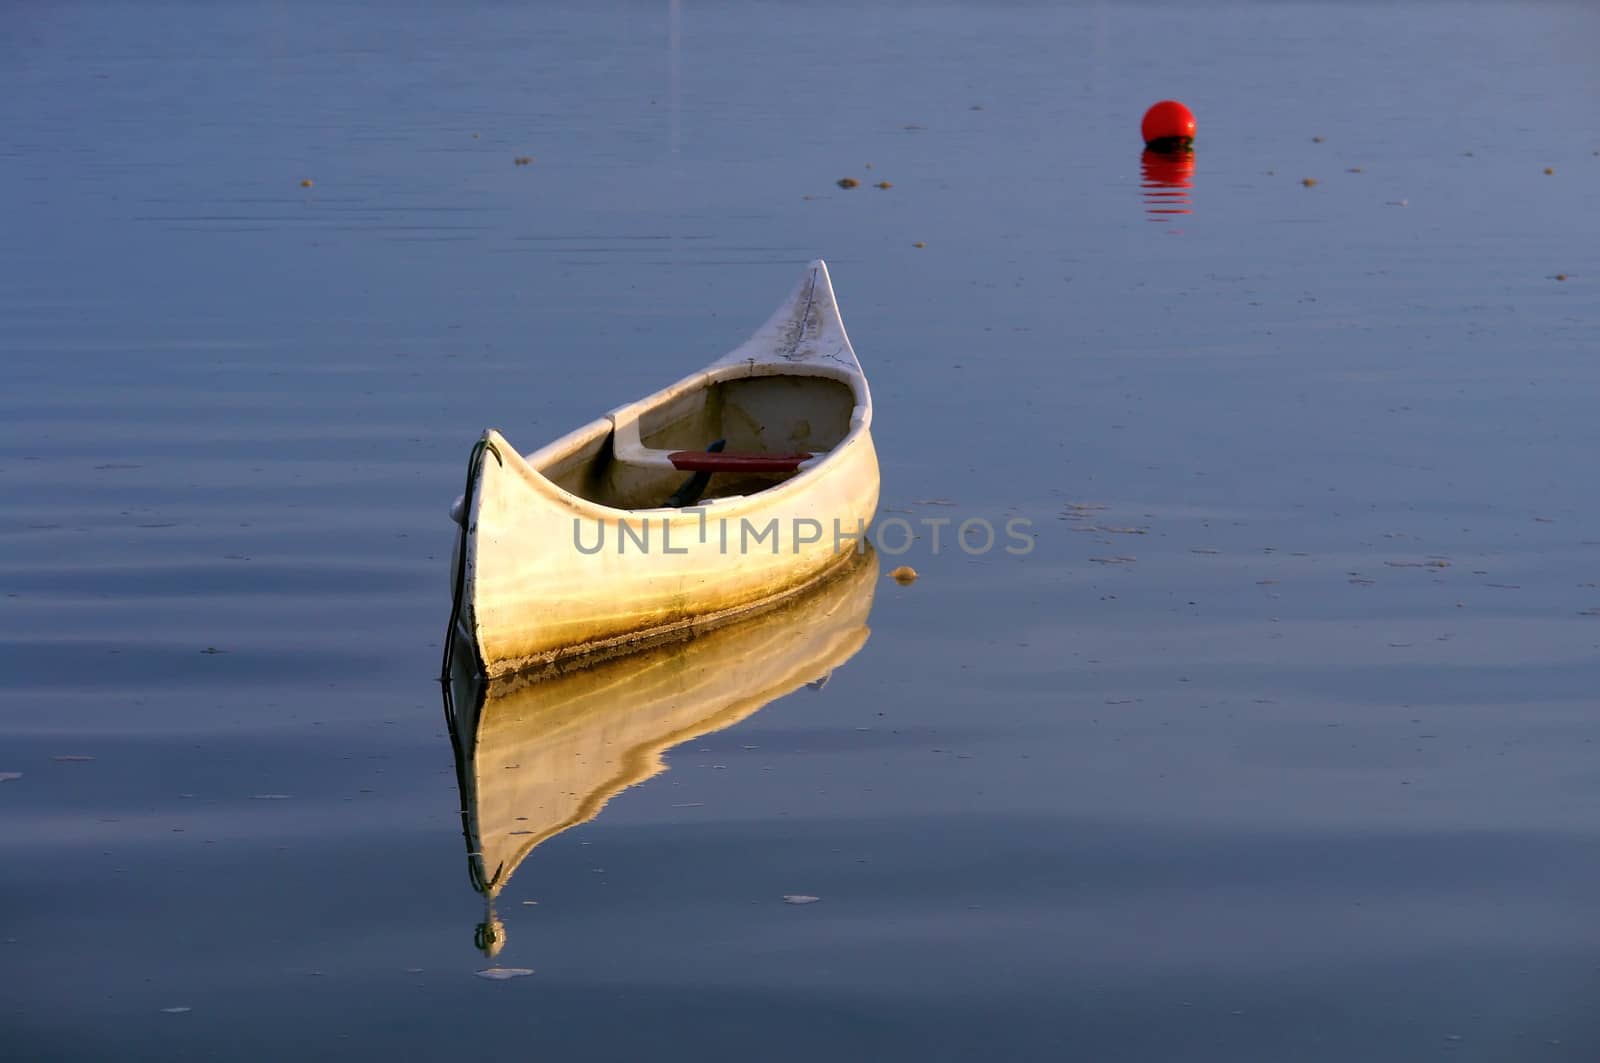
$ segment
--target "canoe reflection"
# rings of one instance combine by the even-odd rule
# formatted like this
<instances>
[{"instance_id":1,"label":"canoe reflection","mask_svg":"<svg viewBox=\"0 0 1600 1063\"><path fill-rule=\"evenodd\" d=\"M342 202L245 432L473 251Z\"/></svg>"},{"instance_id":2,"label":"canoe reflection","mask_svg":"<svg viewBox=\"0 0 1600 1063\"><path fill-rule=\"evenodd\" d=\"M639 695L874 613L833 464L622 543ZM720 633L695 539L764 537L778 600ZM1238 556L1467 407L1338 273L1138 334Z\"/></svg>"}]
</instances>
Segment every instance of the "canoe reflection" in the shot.
<instances>
[{"instance_id":1,"label":"canoe reflection","mask_svg":"<svg viewBox=\"0 0 1600 1063\"><path fill-rule=\"evenodd\" d=\"M1192 214L1192 202L1190 195L1195 166L1195 157L1192 151L1156 151L1147 149L1143 153L1141 162L1143 195L1146 211L1152 221L1168 221L1172 216Z\"/></svg>"},{"instance_id":2,"label":"canoe reflection","mask_svg":"<svg viewBox=\"0 0 1600 1063\"><path fill-rule=\"evenodd\" d=\"M674 745L729 727L804 685L820 690L833 670L848 661L866 641L878 570L877 557L870 552L824 584L756 616L582 667L571 666L536 676L486 680L467 674L473 654L456 653L457 669L445 685L444 706L454 750L471 881L489 904L476 943L489 956L504 944L504 931L492 904L520 863L543 841L597 816L612 797L664 770L663 754Z\"/></svg>"}]
</instances>

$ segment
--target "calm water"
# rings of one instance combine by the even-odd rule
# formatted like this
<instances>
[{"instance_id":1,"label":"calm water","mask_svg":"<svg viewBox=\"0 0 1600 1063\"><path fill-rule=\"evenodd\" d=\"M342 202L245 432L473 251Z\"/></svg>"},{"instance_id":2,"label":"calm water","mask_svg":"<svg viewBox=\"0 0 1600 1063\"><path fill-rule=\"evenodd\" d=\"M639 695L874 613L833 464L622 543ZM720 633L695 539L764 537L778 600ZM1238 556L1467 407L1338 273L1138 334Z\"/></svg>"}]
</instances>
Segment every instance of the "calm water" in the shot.
<instances>
[{"instance_id":1,"label":"calm water","mask_svg":"<svg viewBox=\"0 0 1600 1063\"><path fill-rule=\"evenodd\" d=\"M0 18L0 358L0 773L0 977L0 1029L8 1059L528 1056L557 1059L1592 1060L1600 1056L1600 498L1596 498L1600 18L1581 4L622 4L613 6L233 3L11 3ZM447 607L448 509L471 441L490 424L527 449L710 360L761 322L814 255L826 257L876 400L885 514L1032 519L1038 547L1024 558L914 547L915 586L877 581L868 639L828 680L665 754L668 769L528 853L496 901L506 944L491 962L473 944L485 908L468 875L455 767L434 676ZM1193 173L1149 174L1136 132L1145 105L1180 96L1201 122ZM472 976L491 963L538 972L499 984Z\"/></svg>"}]
</instances>

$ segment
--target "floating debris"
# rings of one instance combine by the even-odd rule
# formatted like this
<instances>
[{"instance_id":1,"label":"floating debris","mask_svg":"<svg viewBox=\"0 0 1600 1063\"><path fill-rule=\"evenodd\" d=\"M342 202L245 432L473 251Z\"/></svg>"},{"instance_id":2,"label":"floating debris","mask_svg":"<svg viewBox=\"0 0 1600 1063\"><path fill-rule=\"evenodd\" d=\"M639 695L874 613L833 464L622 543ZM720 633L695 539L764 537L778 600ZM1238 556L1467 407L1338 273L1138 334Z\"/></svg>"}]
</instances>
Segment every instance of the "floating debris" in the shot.
<instances>
[{"instance_id":1,"label":"floating debris","mask_svg":"<svg viewBox=\"0 0 1600 1063\"><path fill-rule=\"evenodd\" d=\"M1423 561L1401 560L1397 561L1385 561L1384 564L1389 567L1404 568L1445 568L1450 567L1450 561L1441 559L1431 559Z\"/></svg>"},{"instance_id":2,"label":"floating debris","mask_svg":"<svg viewBox=\"0 0 1600 1063\"><path fill-rule=\"evenodd\" d=\"M190 1012L192 1008L188 1006L173 1006L159 1009L161 1012L167 1014L181 1014Z\"/></svg>"},{"instance_id":3,"label":"floating debris","mask_svg":"<svg viewBox=\"0 0 1600 1063\"><path fill-rule=\"evenodd\" d=\"M893 187L891 183L887 181L880 181L873 186L881 190L887 190Z\"/></svg>"},{"instance_id":4,"label":"floating debris","mask_svg":"<svg viewBox=\"0 0 1600 1063\"><path fill-rule=\"evenodd\" d=\"M859 181L853 178L846 177L839 179L836 183L841 189L852 189L859 186Z\"/></svg>"},{"instance_id":5,"label":"floating debris","mask_svg":"<svg viewBox=\"0 0 1600 1063\"><path fill-rule=\"evenodd\" d=\"M1321 135L1315 135L1312 139L1314 143L1325 143L1325 138Z\"/></svg>"},{"instance_id":6,"label":"floating debris","mask_svg":"<svg viewBox=\"0 0 1600 1063\"><path fill-rule=\"evenodd\" d=\"M1129 555L1119 555L1114 557L1092 557L1088 559L1092 562L1102 564L1126 564L1135 562L1136 558Z\"/></svg>"},{"instance_id":7,"label":"floating debris","mask_svg":"<svg viewBox=\"0 0 1600 1063\"><path fill-rule=\"evenodd\" d=\"M226 653L226 651L213 646L209 646L199 652L205 655L214 655Z\"/></svg>"},{"instance_id":8,"label":"floating debris","mask_svg":"<svg viewBox=\"0 0 1600 1063\"><path fill-rule=\"evenodd\" d=\"M280 793L264 793L252 795L252 800L285 800L290 799L292 795Z\"/></svg>"},{"instance_id":9,"label":"floating debris","mask_svg":"<svg viewBox=\"0 0 1600 1063\"><path fill-rule=\"evenodd\" d=\"M525 166L530 165L534 158L530 156L519 156L514 158L514 165L519 166Z\"/></svg>"},{"instance_id":10,"label":"floating debris","mask_svg":"<svg viewBox=\"0 0 1600 1063\"><path fill-rule=\"evenodd\" d=\"M1363 173L1365 168L1357 166L1358 167L1354 167L1348 168L1346 172L1351 173Z\"/></svg>"},{"instance_id":11,"label":"floating debris","mask_svg":"<svg viewBox=\"0 0 1600 1063\"><path fill-rule=\"evenodd\" d=\"M791 895L784 895L782 899L784 903L792 905L806 905L818 902L820 897L811 895L797 894Z\"/></svg>"},{"instance_id":12,"label":"floating debris","mask_svg":"<svg viewBox=\"0 0 1600 1063\"><path fill-rule=\"evenodd\" d=\"M909 585L915 582L918 577L918 573L910 566L899 566L890 572L889 576L902 586Z\"/></svg>"},{"instance_id":13,"label":"floating debris","mask_svg":"<svg viewBox=\"0 0 1600 1063\"><path fill-rule=\"evenodd\" d=\"M90 762L95 760L95 757L91 755L54 755L51 760L58 762Z\"/></svg>"},{"instance_id":14,"label":"floating debris","mask_svg":"<svg viewBox=\"0 0 1600 1063\"><path fill-rule=\"evenodd\" d=\"M533 975L533 969L519 968L492 967L475 972L476 976L484 979L500 981Z\"/></svg>"}]
</instances>

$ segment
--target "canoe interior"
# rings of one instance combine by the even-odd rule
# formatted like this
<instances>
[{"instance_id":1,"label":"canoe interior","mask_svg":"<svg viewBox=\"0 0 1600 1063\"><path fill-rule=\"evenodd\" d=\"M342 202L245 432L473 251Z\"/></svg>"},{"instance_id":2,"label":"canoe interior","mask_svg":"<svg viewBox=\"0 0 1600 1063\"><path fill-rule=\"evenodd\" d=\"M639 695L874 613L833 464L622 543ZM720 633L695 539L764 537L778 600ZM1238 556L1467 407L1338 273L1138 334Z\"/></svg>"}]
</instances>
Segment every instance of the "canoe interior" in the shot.
<instances>
[{"instance_id":1,"label":"canoe interior","mask_svg":"<svg viewBox=\"0 0 1600 1063\"><path fill-rule=\"evenodd\" d=\"M703 450L717 439L725 440L727 452L757 454L825 453L842 441L849 432L856 397L848 383L832 377L812 375L764 375L722 380L673 394L658 404L621 411L619 417L636 419L641 445L660 455L683 450ZM567 438L568 445L537 468L539 472L566 491L605 506L624 510L662 507L689 475L674 469L664 460L649 463L618 459L613 422L604 417ZM799 474L793 471L777 473L713 473L702 499L754 494Z\"/></svg>"}]
</instances>

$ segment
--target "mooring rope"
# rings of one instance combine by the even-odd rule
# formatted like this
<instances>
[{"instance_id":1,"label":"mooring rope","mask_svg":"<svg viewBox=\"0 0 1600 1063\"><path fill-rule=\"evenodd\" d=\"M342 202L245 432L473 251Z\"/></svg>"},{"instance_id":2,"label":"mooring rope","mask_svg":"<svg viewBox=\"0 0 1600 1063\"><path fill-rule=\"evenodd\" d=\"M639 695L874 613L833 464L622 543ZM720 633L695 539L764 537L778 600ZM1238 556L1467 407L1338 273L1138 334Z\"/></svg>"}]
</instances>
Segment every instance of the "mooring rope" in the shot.
<instances>
[{"instance_id":1,"label":"mooring rope","mask_svg":"<svg viewBox=\"0 0 1600 1063\"><path fill-rule=\"evenodd\" d=\"M445 636L440 678L441 683L449 683L457 628L463 605L467 556L467 531L472 518L472 508L485 451L492 453L498 464L503 465L503 459L495 445L485 439L475 444L469 456L457 548L456 566L452 586L452 607L449 622Z\"/></svg>"}]
</instances>

